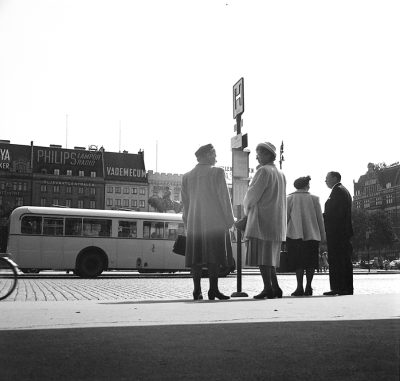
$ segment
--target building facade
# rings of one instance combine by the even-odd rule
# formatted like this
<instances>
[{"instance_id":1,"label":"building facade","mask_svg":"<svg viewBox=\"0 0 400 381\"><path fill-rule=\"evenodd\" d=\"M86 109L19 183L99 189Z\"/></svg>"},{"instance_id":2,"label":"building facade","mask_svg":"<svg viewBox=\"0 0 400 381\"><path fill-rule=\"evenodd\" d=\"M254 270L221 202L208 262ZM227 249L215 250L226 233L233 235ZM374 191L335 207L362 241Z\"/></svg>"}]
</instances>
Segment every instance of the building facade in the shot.
<instances>
[{"instance_id":1,"label":"building facade","mask_svg":"<svg viewBox=\"0 0 400 381\"><path fill-rule=\"evenodd\" d=\"M358 209L363 209L370 212L377 210L382 210L390 217L396 237L400 239L400 164L396 163L388 166L380 166L369 162L367 172L359 178L358 182L354 182L354 191L353 206ZM395 250L399 249L397 244Z\"/></svg>"},{"instance_id":2,"label":"building facade","mask_svg":"<svg viewBox=\"0 0 400 381\"><path fill-rule=\"evenodd\" d=\"M76 147L72 149L67 149L57 145L52 145L48 147L32 145L19 145L13 144L3 139L0 143L0 250L5 251L9 215L16 207L24 205L43 206L54 206L93 209L123 209L148 211L148 187L147 176L144 163L144 155L142 151L137 154L107 152L102 148L91 146L87 149L83 147Z\"/></svg>"},{"instance_id":3,"label":"building facade","mask_svg":"<svg viewBox=\"0 0 400 381\"><path fill-rule=\"evenodd\" d=\"M121 153L104 152L105 182L105 209L120 209L140 211L148 211L148 201L149 195L147 177L144 161L144 152L140 150L138 154L130 154L125 151Z\"/></svg>"}]
</instances>

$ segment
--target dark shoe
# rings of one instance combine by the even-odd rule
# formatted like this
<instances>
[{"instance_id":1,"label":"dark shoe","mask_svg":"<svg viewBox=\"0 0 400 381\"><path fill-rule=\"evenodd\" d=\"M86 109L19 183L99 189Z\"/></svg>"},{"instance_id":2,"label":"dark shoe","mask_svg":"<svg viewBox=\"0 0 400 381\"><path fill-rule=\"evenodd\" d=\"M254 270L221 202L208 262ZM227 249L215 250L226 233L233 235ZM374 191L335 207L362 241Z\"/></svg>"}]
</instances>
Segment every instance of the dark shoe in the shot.
<instances>
[{"instance_id":1,"label":"dark shoe","mask_svg":"<svg viewBox=\"0 0 400 381\"><path fill-rule=\"evenodd\" d=\"M279 287L278 289L273 291L274 297L278 298L282 298L283 294L283 292Z\"/></svg>"},{"instance_id":2,"label":"dark shoe","mask_svg":"<svg viewBox=\"0 0 400 381\"><path fill-rule=\"evenodd\" d=\"M337 295L353 295L353 291L341 291L337 293L339 294Z\"/></svg>"},{"instance_id":3,"label":"dark shoe","mask_svg":"<svg viewBox=\"0 0 400 381\"><path fill-rule=\"evenodd\" d=\"M304 296L304 291L302 289L298 290L300 289L296 289L291 295L292 296L298 297L299 296Z\"/></svg>"},{"instance_id":4,"label":"dark shoe","mask_svg":"<svg viewBox=\"0 0 400 381\"><path fill-rule=\"evenodd\" d=\"M339 292L337 291L327 291L329 292L324 292L323 295L328 296L332 296L339 295Z\"/></svg>"},{"instance_id":5,"label":"dark shoe","mask_svg":"<svg viewBox=\"0 0 400 381\"><path fill-rule=\"evenodd\" d=\"M193 299L196 300L203 300L203 297L201 291L199 292L193 292Z\"/></svg>"},{"instance_id":6,"label":"dark shoe","mask_svg":"<svg viewBox=\"0 0 400 381\"><path fill-rule=\"evenodd\" d=\"M313 289L310 287L306 287L305 291L304 292L304 296L312 296L313 294Z\"/></svg>"},{"instance_id":7,"label":"dark shoe","mask_svg":"<svg viewBox=\"0 0 400 381\"><path fill-rule=\"evenodd\" d=\"M230 297L223 294L219 291L213 291L209 290L208 293L208 299L210 300L214 300L216 298L222 300L226 300L230 299Z\"/></svg>"},{"instance_id":8,"label":"dark shoe","mask_svg":"<svg viewBox=\"0 0 400 381\"><path fill-rule=\"evenodd\" d=\"M273 299L274 297L274 293L272 289L270 290L264 290L260 293L254 296L253 298L256 299L265 299L263 298Z\"/></svg>"}]
</instances>

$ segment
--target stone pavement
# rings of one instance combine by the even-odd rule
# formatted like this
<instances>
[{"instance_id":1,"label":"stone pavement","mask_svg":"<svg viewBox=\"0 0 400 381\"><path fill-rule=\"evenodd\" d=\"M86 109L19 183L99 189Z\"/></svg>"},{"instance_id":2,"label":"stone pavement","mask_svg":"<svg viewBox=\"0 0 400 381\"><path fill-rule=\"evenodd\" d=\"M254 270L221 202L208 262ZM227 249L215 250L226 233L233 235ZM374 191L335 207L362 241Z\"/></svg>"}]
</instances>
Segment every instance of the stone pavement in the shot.
<instances>
[{"instance_id":1,"label":"stone pavement","mask_svg":"<svg viewBox=\"0 0 400 381\"><path fill-rule=\"evenodd\" d=\"M117 274L105 275L96 279L83 279L61 273L45 273L37 275L21 275L16 291L2 303L16 301L68 301L91 300L154 300L175 299L184 300L191 296L192 284L190 277L183 275L147 275ZM355 293L359 295L384 294L400 294L400 273L358 273L354 275ZM242 290L252 296L262 290L262 281L258 272L244 274L242 278ZM296 287L295 275L278 274L278 279L285 296L290 295ZM316 274L313 281L314 295L320 295L329 288L329 279L327 274ZM221 278L219 282L221 291L229 295L237 289L236 275L231 275L226 278ZM204 290L208 290L208 279L202 279L202 286Z\"/></svg>"}]
</instances>

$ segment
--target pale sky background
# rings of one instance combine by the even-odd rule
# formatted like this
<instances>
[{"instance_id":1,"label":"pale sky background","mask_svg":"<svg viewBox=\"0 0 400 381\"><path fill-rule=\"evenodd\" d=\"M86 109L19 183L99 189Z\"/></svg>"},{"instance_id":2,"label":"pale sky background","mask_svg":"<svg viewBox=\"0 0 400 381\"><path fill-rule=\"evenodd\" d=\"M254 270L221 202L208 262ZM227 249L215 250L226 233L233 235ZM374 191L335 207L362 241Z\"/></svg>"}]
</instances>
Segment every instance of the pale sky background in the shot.
<instances>
[{"instance_id":1,"label":"pale sky background","mask_svg":"<svg viewBox=\"0 0 400 381\"><path fill-rule=\"evenodd\" d=\"M211 142L216 146L218 165L231 166L230 139L234 136L232 112L232 85L243 76L245 83L245 105L243 133L249 133L250 167L255 167L255 145L261 141L271 141L278 149L283 139L285 146L283 169L288 179L288 192L293 191L293 180L302 175L311 175L311 192L319 195L323 204L330 193L323 182L329 170L341 171L343 184L353 193L353 181L366 172L368 162L391 164L399 160L400 90L400 1L394 1L338 1L175 0L145 1L125 0L0 0L0 139L9 139L13 144L60 145L67 147L96 145L110 151L127 150L132 153L144 149L146 169L183 174L196 164L194 153L199 146ZM68 135L66 129L68 113Z\"/></svg>"}]
</instances>

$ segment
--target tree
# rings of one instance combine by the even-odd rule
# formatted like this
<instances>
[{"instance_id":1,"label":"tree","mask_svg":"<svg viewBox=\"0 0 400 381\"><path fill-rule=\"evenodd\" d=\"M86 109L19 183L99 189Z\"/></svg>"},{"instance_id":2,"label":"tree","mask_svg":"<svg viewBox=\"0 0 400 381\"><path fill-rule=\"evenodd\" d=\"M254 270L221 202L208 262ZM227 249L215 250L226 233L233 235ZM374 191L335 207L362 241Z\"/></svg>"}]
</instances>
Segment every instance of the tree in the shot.
<instances>
[{"instance_id":1,"label":"tree","mask_svg":"<svg viewBox=\"0 0 400 381\"><path fill-rule=\"evenodd\" d=\"M361 250L365 249L366 243L366 234L369 229L369 213L362 209L353 208L352 213L352 218L354 235L352 240L353 248L356 250Z\"/></svg>"},{"instance_id":2,"label":"tree","mask_svg":"<svg viewBox=\"0 0 400 381\"><path fill-rule=\"evenodd\" d=\"M377 249L380 249L386 247L391 247L396 240L396 236L394 232L392 222L388 214L381 210L379 210L372 213L369 217L369 225L372 233L371 236L371 246Z\"/></svg>"}]
</instances>

